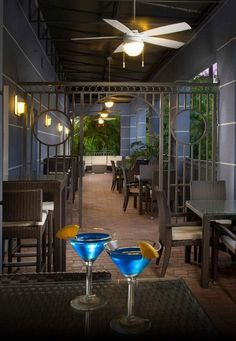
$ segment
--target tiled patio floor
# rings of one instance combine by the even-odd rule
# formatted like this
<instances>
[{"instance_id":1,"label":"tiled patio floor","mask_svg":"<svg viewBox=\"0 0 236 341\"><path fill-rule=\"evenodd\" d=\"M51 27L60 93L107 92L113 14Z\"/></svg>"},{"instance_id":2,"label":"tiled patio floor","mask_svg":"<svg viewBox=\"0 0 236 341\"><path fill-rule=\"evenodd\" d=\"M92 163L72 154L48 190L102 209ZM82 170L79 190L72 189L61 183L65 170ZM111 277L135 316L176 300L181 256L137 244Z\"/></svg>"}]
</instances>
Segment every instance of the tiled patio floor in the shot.
<instances>
[{"instance_id":1,"label":"tiled patio floor","mask_svg":"<svg viewBox=\"0 0 236 341\"><path fill-rule=\"evenodd\" d=\"M110 189L111 183L111 174L86 174L84 178L84 208L83 227L90 227L98 226L111 228L116 234L118 239L129 239L134 241L147 239L158 240L158 218L151 219L149 215L138 215L137 209L133 209L133 202L131 197L126 213L122 211L123 195L116 191L112 192ZM219 277L216 285L210 284L209 290L200 288L200 269L198 265L194 264L185 264L184 259L183 248L177 247L173 249L165 278L181 277L183 278L211 318L222 332L236 332L236 269L232 265L229 257L221 254L220 260ZM113 278L122 278L116 267L112 263L105 251L97 260L93 266L98 270L106 270L111 272ZM67 271L81 271L83 264L68 244L67 249ZM154 262L143 271L142 277L159 277L159 269ZM78 224L78 215L77 211L78 203L78 196L76 196L76 200L74 205L73 222Z\"/></svg>"}]
</instances>

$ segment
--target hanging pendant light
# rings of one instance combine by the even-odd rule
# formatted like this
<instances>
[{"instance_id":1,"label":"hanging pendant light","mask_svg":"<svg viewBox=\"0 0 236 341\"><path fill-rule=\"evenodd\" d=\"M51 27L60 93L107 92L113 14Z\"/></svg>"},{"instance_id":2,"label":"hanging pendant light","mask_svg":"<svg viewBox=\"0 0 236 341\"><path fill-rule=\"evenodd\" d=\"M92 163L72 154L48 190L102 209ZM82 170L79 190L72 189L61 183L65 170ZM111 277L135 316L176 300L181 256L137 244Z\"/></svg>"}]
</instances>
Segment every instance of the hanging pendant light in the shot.
<instances>
[{"instance_id":1,"label":"hanging pendant light","mask_svg":"<svg viewBox=\"0 0 236 341\"><path fill-rule=\"evenodd\" d=\"M109 93L110 91L110 64L112 59L113 58L109 56L107 59L108 61L108 75L109 89ZM109 108L113 107L114 103L111 98L107 98L107 99L104 103L107 108Z\"/></svg>"}]
</instances>

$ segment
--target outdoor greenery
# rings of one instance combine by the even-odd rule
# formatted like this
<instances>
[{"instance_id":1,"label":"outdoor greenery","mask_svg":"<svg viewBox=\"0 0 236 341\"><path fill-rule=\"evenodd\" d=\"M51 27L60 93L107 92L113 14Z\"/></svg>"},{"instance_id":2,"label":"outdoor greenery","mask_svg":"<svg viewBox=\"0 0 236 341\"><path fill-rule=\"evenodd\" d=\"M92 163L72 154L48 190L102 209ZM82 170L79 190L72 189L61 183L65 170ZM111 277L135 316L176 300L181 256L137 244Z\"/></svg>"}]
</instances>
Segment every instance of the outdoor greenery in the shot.
<instances>
[{"instance_id":1,"label":"outdoor greenery","mask_svg":"<svg viewBox=\"0 0 236 341\"><path fill-rule=\"evenodd\" d=\"M148 163L153 163L153 164L158 162L159 144L159 139L158 137L154 139L154 143L150 144L148 143L144 144L143 142L139 141L135 142L131 144L131 153L128 163L129 161L129 167L132 169L135 165L136 161L139 159L146 159L150 162Z\"/></svg>"},{"instance_id":2,"label":"outdoor greenery","mask_svg":"<svg viewBox=\"0 0 236 341\"><path fill-rule=\"evenodd\" d=\"M200 75L194 78L193 82L199 83L203 83L203 86L196 86L191 89L192 93L189 98L190 112L190 143L193 143L193 157L197 159L212 159L212 117L213 113L216 109L217 102L214 95L215 89L210 84L206 89L205 82L211 84L212 79L206 76ZM109 120L105 121L104 125L99 125L97 120L94 117L88 116L84 118L84 155L99 153L109 153L113 155L120 155L120 120L118 115L115 120ZM153 136L149 130L150 126L147 117L146 139L146 143L142 143L141 141L137 141L131 144L130 167L134 166L137 159L148 159L150 163L157 163L159 154L159 135ZM170 105L170 94L163 94L164 105L163 134L164 159L168 159L169 149L169 141L173 141L173 137L170 134L170 121L169 117ZM79 150L79 135L80 125L78 120L74 125L73 154L78 156ZM199 143L194 144L201 136L206 127L206 133ZM190 147L186 147L186 154L191 155L188 151ZM172 149L171 154L174 154ZM205 128L204 119L206 123ZM204 90L204 93L200 93Z\"/></svg>"},{"instance_id":3,"label":"outdoor greenery","mask_svg":"<svg viewBox=\"0 0 236 341\"><path fill-rule=\"evenodd\" d=\"M111 120L106 120L103 125L99 125L97 120L93 117L87 115L84 119L84 155L88 155L96 153L109 153L112 155L120 155L120 121L119 116L112 116L117 119ZM74 156L79 154L80 126L80 122L76 121L74 124L74 131L73 148L72 152Z\"/></svg>"}]
</instances>

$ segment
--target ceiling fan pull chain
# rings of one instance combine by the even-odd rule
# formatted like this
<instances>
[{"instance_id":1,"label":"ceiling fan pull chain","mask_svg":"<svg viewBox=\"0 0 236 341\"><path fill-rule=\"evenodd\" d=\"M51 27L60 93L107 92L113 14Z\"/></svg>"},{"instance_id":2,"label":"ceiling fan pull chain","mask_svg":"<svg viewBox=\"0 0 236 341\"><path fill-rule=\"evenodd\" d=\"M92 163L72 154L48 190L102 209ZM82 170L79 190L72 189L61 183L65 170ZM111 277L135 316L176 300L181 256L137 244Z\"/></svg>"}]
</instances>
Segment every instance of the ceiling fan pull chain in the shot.
<instances>
[{"instance_id":1,"label":"ceiling fan pull chain","mask_svg":"<svg viewBox=\"0 0 236 341\"><path fill-rule=\"evenodd\" d=\"M123 50L123 67L124 69L126 65L125 64L125 52Z\"/></svg>"},{"instance_id":2,"label":"ceiling fan pull chain","mask_svg":"<svg viewBox=\"0 0 236 341\"><path fill-rule=\"evenodd\" d=\"M141 64L143 68L144 66L144 49L143 47L142 54L142 64Z\"/></svg>"}]
</instances>

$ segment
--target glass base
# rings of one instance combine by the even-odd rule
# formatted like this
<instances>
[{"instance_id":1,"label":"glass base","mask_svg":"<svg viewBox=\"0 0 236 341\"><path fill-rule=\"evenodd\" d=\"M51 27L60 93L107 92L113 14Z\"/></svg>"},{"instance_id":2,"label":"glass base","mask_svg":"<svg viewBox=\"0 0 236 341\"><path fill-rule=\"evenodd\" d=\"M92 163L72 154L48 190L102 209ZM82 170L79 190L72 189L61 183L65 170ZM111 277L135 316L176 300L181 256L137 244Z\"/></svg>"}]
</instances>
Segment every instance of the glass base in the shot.
<instances>
[{"instance_id":1,"label":"glass base","mask_svg":"<svg viewBox=\"0 0 236 341\"><path fill-rule=\"evenodd\" d=\"M103 307L105 304L106 306L107 301L104 296L99 296L99 297L94 294L95 295L88 295L90 296L84 295L78 296L71 300L70 303L71 307L77 310L87 311L92 310L94 310Z\"/></svg>"},{"instance_id":2,"label":"glass base","mask_svg":"<svg viewBox=\"0 0 236 341\"><path fill-rule=\"evenodd\" d=\"M128 317L126 316L122 316L122 317L115 319L111 320L110 323L110 327L114 330L119 333L126 334L136 334L144 332L150 328L151 327L151 323L148 319L144 319L139 317L133 316L134 317L128 319Z\"/></svg>"}]
</instances>

